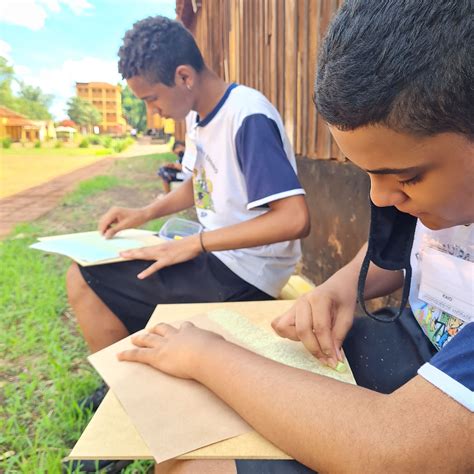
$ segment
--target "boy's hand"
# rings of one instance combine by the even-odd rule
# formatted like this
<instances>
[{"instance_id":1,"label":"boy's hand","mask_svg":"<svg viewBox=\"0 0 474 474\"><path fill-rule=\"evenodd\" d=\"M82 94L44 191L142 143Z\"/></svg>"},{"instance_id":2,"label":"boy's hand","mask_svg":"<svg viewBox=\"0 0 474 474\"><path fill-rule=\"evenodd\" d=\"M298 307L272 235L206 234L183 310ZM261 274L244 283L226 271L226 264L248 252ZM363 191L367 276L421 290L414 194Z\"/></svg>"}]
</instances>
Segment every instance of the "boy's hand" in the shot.
<instances>
[{"instance_id":1,"label":"boy's hand","mask_svg":"<svg viewBox=\"0 0 474 474\"><path fill-rule=\"evenodd\" d=\"M195 369L193 364L198 363L205 349L217 341L224 341L221 335L196 327L190 322L183 322L179 329L164 323L159 324L132 337L132 342L137 348L121 352L117 356L120 361L128 361L144 363L170 375L182 378L190 379L195 378Z\"/></svg>"},{"instance_id":2,"label":"boy's hand","mask_svg":"<svg viewBox=\"0 0 474 474\"><path fill-rule=\"evenodd\" d=\"M145 208L135 209L129 208L113 207L100 218L98 228L99 231L105 238L110 239L119 231L130 228L138 227L150 220L150 216Z\"/></svg>"},{"instance_id":3,"label":"boy's hand","mask_svg":"<svg viewBox=\"0 0 474 474\"><path fill-rule=\"evenodd\" d=\"M356 300L356 293L355 286L351 291L351 285L334 285L334 282L327 281L309 293L299 298L290 310L286 313L272 321L272 326L276 333L285 338L302 342L308 351L324 363L335 369L338 361L343 361L341 350L342 344L353 322Z\"/></svg>"},{"instance_id":4,"label":"boy's hand","mask_svg":"<svg viewBox=\"0 0 474 474\"><path fill-rule=\"evenodd\" d=\"M120 253L120 256L126 259L156 260L157 261L136 276L140 279L144 279L162 268L193 259L201 253L202 249L200 244L199 235L194 235L180 240L167 242L159 245L125 251Z\"/></svg>"}]
</instances>

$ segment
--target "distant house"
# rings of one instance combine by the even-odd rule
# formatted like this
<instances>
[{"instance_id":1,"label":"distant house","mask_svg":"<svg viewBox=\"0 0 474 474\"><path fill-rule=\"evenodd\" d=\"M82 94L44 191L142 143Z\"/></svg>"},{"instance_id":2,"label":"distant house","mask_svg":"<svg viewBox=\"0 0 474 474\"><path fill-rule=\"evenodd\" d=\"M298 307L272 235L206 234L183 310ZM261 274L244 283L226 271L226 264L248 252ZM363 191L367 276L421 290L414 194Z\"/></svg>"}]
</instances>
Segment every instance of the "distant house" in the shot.
<instances>
[{"instance_id":1,"label":"distant house","mask_svg":"<svg viewBox=\"0 0 474 474\"><path fill-rule=\"evenodd\" d=\"M59 125L55 130L56 136L58 140L65 142L69 141L72 142L74 138L74 134L76 133L76 129L74 127Z\"/></svg>"},{"instance_id":2,"label":"distant house","mask_svg":"<svg viewBox=\"0 0 474 474\"><path fill-rule=\"evenodd\" d=\"M39 130L38 134L38 138L40 141L51 140L56 140L56 131L53 120L32 120L32 123L36 125Z\"/></svg>"},{"instance_id":3,"label":"distant house","mask_svg":"<svg viewBox=\"0 0 474 474\"><path fill-rule=\"evenodd\" d=\"M76 88L77 96L90 102L102 113L102 121L99 125L100 133L105 133L119 135L125 133L127 124L123 116L121 96L121 86L102 82L94 82L84 83L76 82Z\"/></svg>"},{"instance_id":4,"label":"distant house","mask_svg":"<svg viewBox=\"0 0 474 474\"><path fill-rule=\"evenodd\" d=\"M30 120L23 115L13 111L4 106L0 106L0 139L9 138L13 141L35 141L40 139L40 131L41 127L36 124L35 121Z\"/></svg>"},{"instance_id":5,"label":"distant house","mask_svg":"<svg viewBox=\"0 0 474 474\"><path fill-rule=\"evenodd\" d=\"M57 123L57 126L67 127L71 127L77 129L78 127L78 125L73 121L69 119L65 119Z\"/></svg>"}]
</instances>

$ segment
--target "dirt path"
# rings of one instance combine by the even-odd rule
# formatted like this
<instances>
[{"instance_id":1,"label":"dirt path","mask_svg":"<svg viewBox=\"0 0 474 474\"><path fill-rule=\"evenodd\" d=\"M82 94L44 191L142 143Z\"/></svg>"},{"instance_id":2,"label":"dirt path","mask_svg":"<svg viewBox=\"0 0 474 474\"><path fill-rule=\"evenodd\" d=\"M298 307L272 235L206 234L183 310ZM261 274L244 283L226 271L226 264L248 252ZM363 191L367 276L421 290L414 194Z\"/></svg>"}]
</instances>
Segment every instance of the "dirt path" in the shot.
<instances>
[{"instance_id":1,"label":"dirt path","mask_svg":"<svg viewBox=\"0 0 474 474\"><path fill-rule=\"evenodd\" d=\"M169 149L164 145L145 145L135 145L121 154L113 157L108 157L92 164L55 178L43 184L33 187L9 197L0 199L0 239L6 237L18 223L30 222L43 215L58 205L63 196L75 188L79 182L104 173L108 170L115 160L125 158L163 152Z\"/></svg>"}]
</instances>

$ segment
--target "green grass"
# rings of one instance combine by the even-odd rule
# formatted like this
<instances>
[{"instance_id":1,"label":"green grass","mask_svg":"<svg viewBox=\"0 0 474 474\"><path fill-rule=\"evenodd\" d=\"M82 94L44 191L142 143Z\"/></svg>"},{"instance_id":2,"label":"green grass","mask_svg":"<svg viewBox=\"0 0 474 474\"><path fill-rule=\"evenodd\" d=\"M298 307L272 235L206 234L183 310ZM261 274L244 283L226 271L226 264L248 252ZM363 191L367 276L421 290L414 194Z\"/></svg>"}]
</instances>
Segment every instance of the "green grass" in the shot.
<instances>
[{"instance_id":1,"label":"green grass","mask_svg":"<svg viewBox=\"0 0 474 474\"><path fill-rule=\"evenodd\" d=\"M68 205L72 205L81 203L86 198L119 185L120 181L116 176L96 176L94 178L84 181L77 186L77 188L64 199L64 203Z\"/></svg>"},{"instance_id":2,"label":"green grass","mask_svg":"<svg viewBox=\"0 0 474 474\"><path fill-rule=\"evenodd\" d=\"M61 206L44 218L32 223L19 226L6 240L0 242L0 373L0 460L6 452L14 453L0 462L0 473L39 473L56 474L61 472L61 459L68 454L87 424L91 414L80 410L77 401L89 394L102 382L86 359L88 352L67 303L64 276L70 262L65 258L27 248L37 237L51 234L55 223L62 223L64 232L95 229L99 211L97 202L107 202L106 197L115 198L114 192L121 189L125 198L130 198L130 190L150 193L146 188L157 189L159 181L156 177L156 169L163 161L171 159L169 155L153 155L122 160L113 167L110 176L99 176L83 182L66 198ZM150 468L151 462L138 461L125 469L125 473L146 473ZM159 219L146 226L157 231L166 219Z\"/></svg>"},{"instance_id":3,"label":"green grass","mask_svg":"<svg viewBox=\"0 0 474 474\"><path fill-rule=\"evenodd\" d=\"M63 277L69 262L65 259L28 249L28 245L34 241L34 236L45 231L40 227L24 226L15 233L22 238L13 237L0 244L0 309L0 353L6 356L2 369L2 401L0 412L2 425L0 443L3 451L15 451L14 455L0 463L0 472L60 472L58 460L65 454L65 446L71 446L78 437L89 415L78 408L77 401L96 387L99 381L84 359L86 348L68 311Z\"/></svg>"}]
</instances>

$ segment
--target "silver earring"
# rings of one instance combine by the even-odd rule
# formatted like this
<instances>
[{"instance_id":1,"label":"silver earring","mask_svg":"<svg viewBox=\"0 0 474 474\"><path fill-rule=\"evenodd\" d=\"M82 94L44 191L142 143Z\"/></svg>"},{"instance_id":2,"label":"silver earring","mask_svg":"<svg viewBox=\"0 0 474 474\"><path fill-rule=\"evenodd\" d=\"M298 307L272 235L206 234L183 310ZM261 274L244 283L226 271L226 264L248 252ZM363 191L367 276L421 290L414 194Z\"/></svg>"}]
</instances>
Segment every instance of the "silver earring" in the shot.
<instances>
[{"instance_id":1,"label":"silver earring","mask_svg":"<svg viewBox=\"0 0 474 474\"><path fill-rule=\"evenodd\" d=\"M187 90L191 91L191 86L188 84L186 84L186 86Z\"/></svg>"}]
</instances>

